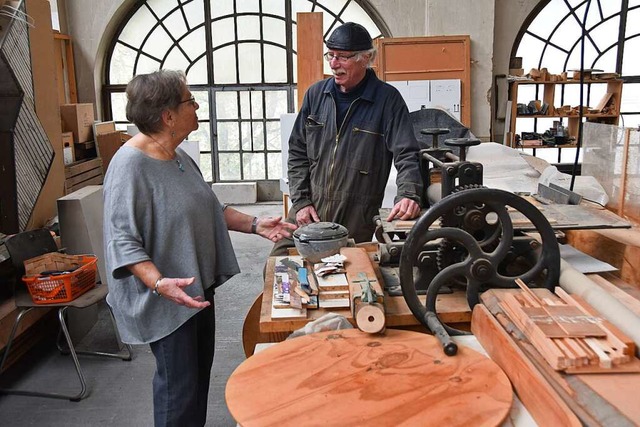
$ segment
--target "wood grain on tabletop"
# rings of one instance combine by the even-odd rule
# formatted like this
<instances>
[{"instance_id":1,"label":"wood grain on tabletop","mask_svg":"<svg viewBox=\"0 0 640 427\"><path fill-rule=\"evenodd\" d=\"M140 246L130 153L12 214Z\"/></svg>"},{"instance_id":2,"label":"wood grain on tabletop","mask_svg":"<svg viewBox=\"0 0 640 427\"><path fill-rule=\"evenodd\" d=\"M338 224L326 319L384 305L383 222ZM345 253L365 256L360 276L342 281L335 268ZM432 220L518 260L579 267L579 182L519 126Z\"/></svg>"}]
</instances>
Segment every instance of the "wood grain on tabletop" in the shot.
<instances>
[{"instance_id":1,"label":"wood grain on tabletop","mask_svg":"<svg viewBox=\"0 0 640 427\"><path fill-rule=\"evenodd\" d=\"M244 426L297 426L306 424L350 426L354 425L425 426L446 424L450 426L483 425L499 425L509 413L513 396L511 385L502 370L488 358L466 347L461 347L456 357L446 357L438 340L433 336L409 331L387 330L384 334L374 335L364 333L356 329L351 329L313 334L280 343L245 360L229 378L226 389L227 406L237 422Z\"/></svg>"}]
</instances>

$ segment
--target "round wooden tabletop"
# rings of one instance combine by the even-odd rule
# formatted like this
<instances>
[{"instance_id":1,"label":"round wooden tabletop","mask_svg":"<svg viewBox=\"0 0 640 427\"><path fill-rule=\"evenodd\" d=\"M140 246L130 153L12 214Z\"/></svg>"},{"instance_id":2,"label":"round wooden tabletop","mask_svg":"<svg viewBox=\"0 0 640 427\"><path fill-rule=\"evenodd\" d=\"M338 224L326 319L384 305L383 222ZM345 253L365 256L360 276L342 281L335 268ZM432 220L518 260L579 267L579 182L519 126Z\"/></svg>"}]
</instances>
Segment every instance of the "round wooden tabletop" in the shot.
<instances>
[{"instance_id":1,"label":"round wooden tabletop","mask_svg":"<svg viewBox=\"0 0 640 427\"><path fill-rule=\"evenodd\" d=\"M402 330L387 330L382 334L372 335L353 329L312 334L285 341L256 354L243 362L232 374L226 386L226 402L231 413L240 426L353 426L357 425L394 426L493 426L498 425L506 418L511 406L513 395L509 380L502 370L488 358L462 345L455 357L445 356L438 340L430 335Z\"/></svg>"}]
</instances>

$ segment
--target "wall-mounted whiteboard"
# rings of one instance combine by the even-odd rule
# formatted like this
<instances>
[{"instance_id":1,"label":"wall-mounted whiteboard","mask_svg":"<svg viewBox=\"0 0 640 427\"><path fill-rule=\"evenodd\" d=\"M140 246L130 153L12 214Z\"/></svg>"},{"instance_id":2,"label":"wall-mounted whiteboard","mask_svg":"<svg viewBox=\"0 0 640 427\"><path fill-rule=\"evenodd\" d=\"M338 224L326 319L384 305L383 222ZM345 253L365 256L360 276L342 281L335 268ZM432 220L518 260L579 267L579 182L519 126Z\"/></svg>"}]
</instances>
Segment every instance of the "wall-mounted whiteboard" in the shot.
<instances>
[{"instance_id":1,"label":"wall-mounted whiteboard","mask_svg":"<svg viewBox=\"0 0 640 427\"><path fill-rule=\"evenodd\" d=\"M419 110L422 108L440 108L446 110L459 121L461 121L461 81L458 79L449 79L447 80L424 80L402 81L388 81L389 84L397 88L403 97L407 105L410 112Z\"/></svg>"}]
</instances>

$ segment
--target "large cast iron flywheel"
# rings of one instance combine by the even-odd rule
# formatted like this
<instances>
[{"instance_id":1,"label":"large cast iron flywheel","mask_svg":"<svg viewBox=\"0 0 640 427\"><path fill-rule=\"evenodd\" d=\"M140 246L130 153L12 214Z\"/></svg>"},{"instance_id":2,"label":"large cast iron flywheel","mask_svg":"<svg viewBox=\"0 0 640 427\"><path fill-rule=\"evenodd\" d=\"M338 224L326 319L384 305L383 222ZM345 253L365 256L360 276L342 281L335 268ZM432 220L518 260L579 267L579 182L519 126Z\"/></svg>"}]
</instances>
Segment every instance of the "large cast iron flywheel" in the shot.
<instances>
[{"instance_id":1,"label":"large cast iron flywheel","mask_svg":"<svg viewBox=\"0 0 640 427\"><path fill-rule=\"evenodd\" d=\"M542 213L528 201L512 193L497 189L477 188L453 193L432 206L414 225L405 242L400 259L400 281L404 297L413 314L442 341L446 355L455 355L458 347L450 340L450 335L468 334L441 323L436 312L436 299L440 288L455 280L466 282L466 297L471 308L478 303L481 290L489 288L516 288L515 279L519 278L526 283L552 289L558 284L560 271L560 254L554 231ZM421 302L416 291L414 273L427 243L442 240L451 241L466 251L465 259L457 260L439 271L428 286L425 305ZM513 249L517 245L513 222L508 209L523 215L532 226L526 227L539 234L541 243L528 238L530 264L523 270L518 270L516 275L511 275L501 266L512 261ZM483 247L476 237L478 227L489 225L494 232L497 225L500 236L498 246ZM441 217L455 218L456 227L439 226Z\"/></svg>"}]
</instances>

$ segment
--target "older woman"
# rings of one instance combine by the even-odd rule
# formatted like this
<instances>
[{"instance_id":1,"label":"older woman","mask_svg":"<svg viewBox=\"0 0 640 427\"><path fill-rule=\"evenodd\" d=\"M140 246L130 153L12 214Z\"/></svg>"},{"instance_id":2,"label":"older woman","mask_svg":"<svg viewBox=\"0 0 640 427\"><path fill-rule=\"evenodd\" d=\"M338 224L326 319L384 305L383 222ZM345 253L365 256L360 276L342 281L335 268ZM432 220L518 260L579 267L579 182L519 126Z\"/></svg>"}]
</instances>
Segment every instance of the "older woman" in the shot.
<instances>
[{"instance_id":1,"label":"older woman","mask_svg":"<svg viewBox=\"0 0 640 427\"><path fill-rule=\"evenodd\" d=\"M199 125L196 112L199 107L189 90L183 72L164 70L134 77L127 87L127 118L141 131L119 149L110 163L104 186L104 236L109 292L107 300L112 309L123 341L132 344L149 344L156 360L157 369L153 381L155 426L200 426L205 424L210 375L214 352L214 289L239 272L228 230L257 234L274 242L289 236L294 227L278 218L256 218L221 205L210 187L204 180L195 162L177 146Z\"/></svg>"}]
</instances>

